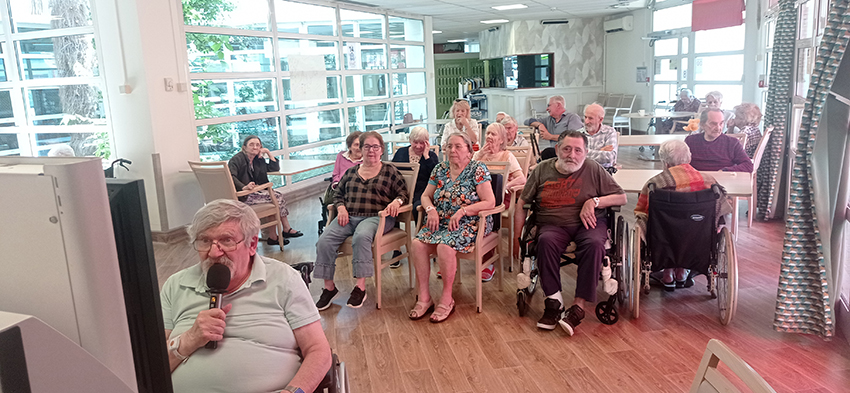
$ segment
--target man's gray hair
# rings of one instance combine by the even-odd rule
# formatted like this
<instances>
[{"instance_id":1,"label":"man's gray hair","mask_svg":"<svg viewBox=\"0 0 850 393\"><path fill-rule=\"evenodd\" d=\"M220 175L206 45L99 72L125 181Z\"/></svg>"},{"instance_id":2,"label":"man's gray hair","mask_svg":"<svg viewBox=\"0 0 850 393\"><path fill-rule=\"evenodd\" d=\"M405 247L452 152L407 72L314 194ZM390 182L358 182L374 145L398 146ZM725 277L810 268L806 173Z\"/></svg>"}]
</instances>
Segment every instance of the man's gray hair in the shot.
<instances>
[{"instance_id":1,"label":"man's gray hair","mask_svg":"<svg viewBox=\"0 0 850 393\"><path fill-rule=\"evenodd\" d=\"M707 92L706 97L711 97L715 98L718 102L722 102L723 96L721 92L717 91L712 91L708 93Z\"/></svg>"},{"instance_id":2,"label":"man's gray hair","mask_svg":"<svg viewBox=\"0 0 850 393\"><path fill-rule=\"evenodd\" d=\"M505 114L504 116L499 123L506 127L511 124L518 126L517 122L514 118L509 115Z\"/></svg>"},{"instance_id":3,"label":"man's gray hair","mask_svg":"<svg viewBox=\"0 0 850 393\"><path fill-rule=\"evenodd\" d=\"M659 159L670 167L691 163L691 153L688 145L683 140L668 140L661 144L658 153Z\"/></svg>"},{"instance_id":4,"label":"man's gray hair","mask_svg":"<svg viewBox=\"0 0 850 393\"><path fill-rule=\"evenodd\" d=\"M442 147L443 151L447 151L446 146L448 145L451 138L456 136L462 138L468 148L470 154L474 153L473 144L471 140L467 134L463 132L453 132L444 138Z\"/></svg>"},{"instance_id":5,"label":"man's gray hair","mask_svg":"<svg viewBox=\"0 0 850 393\"><path fill-rule=\"evenodd\" d=\"M192 223L187 229L190 243L194 242L201 235L207 231L227 222L237 222L242 229L243 237L246 242L259 233L260 225L260 220L252 208L246 204L234 200L221 199L210 202L195 213Z\"/></svg>"},{"instance_id":6,"label":"man's gray hair","mask_svg":"<svg viewBox=\"0 0 850 393\"><path fill-rule=\"evenodd\" d=\"M603 106L596 102L593 102L593 103L586 105L584 109L584 114L586 115L589 111L594 112L600 117L604 118L605 116L605 110Z\"/></svg>"},{"instance_id":7,"label":"man's gray hair","mask_svg":"<svg viewBox=\"0 0 850 393\"><path fill-rule=\"evenodd\" d=\"M566 106L564 97L560 95L553 95L555 96L551 96L549 100L551 101L560 102L565 108Z\"/></svg>"},{"instance_id":8,"label":"man's gray hair","mask_svg":"<svg viewBox=\"0 0 850 393\"><path fill-rule=\"evenodd\" d=\"M721 114L721 117L723 117L725 122L725 117L723 111L717 108L708 108L706 109L700 113L700 129L703 129L705 124L708 120L708 113L713 112L717 112Z\"/></svg>"},{"instance_id":9,"label":"man's gray hair","mask_svg":"<svg viewBox=\"0 0 850 393\"><path fill-rule=\"evenodd\" d=\"M409 136L409 140L412 144L415 141L424 140L429 143L430 136L426 128L419 126L417 126L412 128Z\"/></svg>"},{"instance_id":10,"label":"man's gray hair","mask_svg":"<svg viewBox=\"0 0 850 393\"><path fill-rule=\"evenodd\" d=\"M691 99L695 98L691 90L686 88L684 89L682 89L679 94L681 96L682 93L684 93Z\"/></svg>"}]
</instances>

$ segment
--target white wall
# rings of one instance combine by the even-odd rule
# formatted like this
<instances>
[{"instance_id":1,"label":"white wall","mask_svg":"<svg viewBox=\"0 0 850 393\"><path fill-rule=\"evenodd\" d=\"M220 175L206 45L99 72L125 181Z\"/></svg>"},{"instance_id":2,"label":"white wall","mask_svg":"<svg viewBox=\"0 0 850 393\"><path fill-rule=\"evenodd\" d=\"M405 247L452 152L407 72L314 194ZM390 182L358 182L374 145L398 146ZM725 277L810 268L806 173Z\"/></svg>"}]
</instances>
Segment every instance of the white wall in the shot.
<instances>
[{"instance_id":1,"label":"white wall","mask_svg":"<svg viewBox=\"0 0 850 393\"><path fill-rule=\"evenodd\" d=\"M636 82L636 67L647 67L648 73L652 78L652 49L649 45L649 41L641 39L650 32L651 20L651 13L646 9L641 9L630 13L620 14L610 17L610 19L617 18L630 14L634 16L634 27L632 31L624 31L605 34L605 60L604 85L606 93L627 94L635 94L636 98L633 110L643 109L650 111L653 105L651 83ZM646 129L648 120L632 120L632 128L637 130Z\"/></svg>"},{"instance_id":2,"label":"white wall","mask_svg":"<svg viewBox=\"0 0 850 393\"><path fill-rule=\"evenodd\" d=\"M194 125L189 91L165 91L164 78L170 78L176 82L186 82L184 42L178 42L179 32L178 27L182 20L179 2L166 0L94 0L101 53L101 69L106 79L106 88L115 143L114 150L116 155L133 161L130 172L116 171L120 176L144 179L152 231L164 231L189 223L194 212L204 204L193 174L178 172L188 169L187 160L198 160L197 136ZM158 196L155 184L152 153L160 153L162 172L162 188ZM132 88L131 94L119 94L119 87L125 83ZM165 209L160 211L160 202L164 202ZM123 69L126 65L126 79Z\"/></svg>"}]
</instances>

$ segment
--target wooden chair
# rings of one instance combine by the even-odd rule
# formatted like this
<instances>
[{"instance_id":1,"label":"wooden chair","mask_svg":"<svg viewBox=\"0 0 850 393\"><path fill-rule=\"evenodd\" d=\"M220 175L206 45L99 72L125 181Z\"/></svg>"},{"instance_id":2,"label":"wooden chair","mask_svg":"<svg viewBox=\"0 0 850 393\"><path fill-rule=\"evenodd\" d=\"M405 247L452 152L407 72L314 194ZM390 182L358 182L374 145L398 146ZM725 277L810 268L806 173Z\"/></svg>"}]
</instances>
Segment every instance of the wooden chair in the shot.
<instances>
[{"instance_id":1,"label":"wooden chair","mask_svg":"<svg viewBox=\"0 0 850 393\"><path fill-rule=\"evenodd\" d=\"M430 145L430 150L434 151L438 158L438 161L442 161L441 150L441 149L440 145Z\"/></svg>"},{"instance_id":2,"label":"wooden chair","mask_svg":"<svg viewBox=\"0 0 850 393\"><path fill-rule=\"evenodd\" d=\"M399 208L396 222L404 225L405 229L394 228L384 234L386 222L387 213L384 209L379 213L380 221L372 245L373 260L375 271L376 305L379 310L382 305L382 270L391 264L407 257L411 288L413 284L414 275L412 263L409 256L414 227L413 223L412 200L419 169L419 163L408 163L384 162L385 165L394 165L404 177L410 198L409 202ZM338 249L338 256L349 256L353 254L352 245L352 237L348 237ZM385 261L381 259L382 255L392 251L400 250L403 245L405 250L400 255ZM328 205L329 222L333 220L336 214L336 206Z\"/></svg>"},{"instance_id":3,"label":"wooden chair","mask_svg":"<svg viewBox=\"0 0 850 393\"><path fill-rule=\"evenodd\" d=\"M508 162L490 162L486 164L493 178L494 194L496 198L496 207L478 213L479 219L476 238L472 251L465 253L457 252L457 259L473 260L475 264L476 299L477 311L482 313L482 282L481 278L482 272L489 265L497 262L496 273L498 277L498 290L503 291L503 269L500 251L500 230L496 227L502 223L499 218L494 218L494 228L490 234L485 235L486 217L493 215L499 217L505 209L503 201L504 186L507 182ZM424 209L420 206L419 211L417 232L425 224ZM493 255L484 261L484 255L493 250ZM456 281L460 283L460 274L456 274ZM430 258L436 257L431 254Z\"/></svg>"},{"instance_id":4,"label":"wooden chair","mask_svg":"<svg viewBox=\"0 0 850 393\"><path fill-rule=\"evenodd\" d=\"M746 144L748 137L748 135L743 133L738 133L740 134L726 134L729 136L735 138L741 143L742 147L746 148Z\"/></svg>"},{"instance_id":5,"label":"wooden chair","mask_svg":"<svg viewBox=\"0 0 850 393\"><path fill-rule=\"evenodd\" d=\"M523 175L528 176L528 170L531 160L531 145L525 146L507 147L506 150L511 152L517 160L521 167L523 172Z\"/></svg>"},{"instance_id":6,"label":"wooden chair","mask_svg":"<svg viewBox=\"0 0 850 393\"><path fill-rule=\"evenodd\" d=\"M240 197L264 190L269 193L272 203L249 205L261 220L261 229L274 226L278 237L280 249L283 250L282 224L280 214L280 207L273 190L273 186L271 182L260 185L250 191L236 191L227 162L198 162L190 161L188 162L200 185L205 199L205 203L209 203L215 200L222 199L236 200ZM262 223L263 218L266 222Z\"/></svg>"},{"instance_id":7,"label":"wooden chair","mask_svg":"<svg viewBox=\"0 0 850 393\"><path fill-rule=\"evenodd\" d=\"M752 194L748 201L748 227L752 227L753 217L756 213L755 202L757 199L757 173L766 148L767 142L768 144L774 126L766 127L765 131L754 154L753 159L752 184Z\"/></svg>"},{"instance_id":8,"label":"wooden chair","mask_svg":"<svg viewBox=\"0 0 850 393\"><path fill-rule=\"evenodd\" d=\"M720 341L712 338L708 343L702 359L690 389L690 393L740 392L718 369L718 365L721 361L754 393L775 393L774 389L748 364Z\"/></svg>"}]
</instances>

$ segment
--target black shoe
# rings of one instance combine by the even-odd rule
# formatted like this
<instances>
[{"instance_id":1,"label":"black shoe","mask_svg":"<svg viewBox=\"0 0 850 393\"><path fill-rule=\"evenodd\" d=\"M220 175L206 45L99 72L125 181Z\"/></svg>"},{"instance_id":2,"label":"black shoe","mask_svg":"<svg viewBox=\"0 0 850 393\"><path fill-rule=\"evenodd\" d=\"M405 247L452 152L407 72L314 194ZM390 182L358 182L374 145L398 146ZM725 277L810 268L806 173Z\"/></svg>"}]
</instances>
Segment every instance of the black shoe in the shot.
<instances>
[{"instance_id":1,"label":"black shoe","mask_svg":"<svg viewBox=\"0 0 850 393\"><path fill-rule=\"evenodd\" d=\"M566 311L564 317L558 322L561 326L570 336L574 335L575 329L581 322L581 321L585 316L584 310L577 305L573 305Z\"/></svg>"},{"instance_id":2,"label":"black shoe","mask_svg":"<svg viewBox=\"0 0 850 393\"><path fill-rule=\"evenodd\" d=\"M688 288L693 287L695 283L693 278L689 275L685 280L681 281L676 281L675 285L677 289L678 288Z\"/></svg>"},{"instance_id":3,"label":"black shoe","mask_svg":"<svg viewBox=\"0 0 850 393\"><path fill-rule=\"evenodd\" d=\"M401 262L400 260L388 265L393 269L401 267ZM392 258L395 258L401 255L401 252L397 250L393 252Z\"/></svg>"},{"instance_id":4,"label":"black shoe","mask_svg":"<svg viewBox=\"0 0 850 393\"><path fill-rule=\"evenodd\" d=\"M282 235L285 238L292 238L299 237L303 236L303 233L299 231L291 232L292 230L291 228L290 231L286 232L283 232Z\"/></svg>"},{"instance_id":5,"label":"black shoe","mask_svg":"<svg viewBox=\"0 0 850 393\"><path fill-rule=\"evenodd\" d=\"M331 306L331 302L340 291L335 287L332 291L326 290L328 289L323 289L321 296L316 305L319 311L325 310Z\"/></svg>"},{"instance_id":6,"label":"black shoe","mask_svg":"<svg viewBox=\"0 0 850 393\"><path fill-rule=\"evenodd\" d=\"M363 304L366 298L366 292L358 287L356 285L351 293L349 298L347 302L347 306L354 308L360 308Z\"/></svg>"},{"instance_id":7,"label":"black shoe","mask_svg":"<svg viewBox=\"0 0 850 393\"><path fill-rule=\"evenodd\" d=\"M554 330L556 325L564 312L564 309L558 299L546 298L544 302L545 307L543 316L542 316L537 323L538 328L549 330Z\"/></svg>"},{"instance_id":8,"label":"black shoe","mask_svg":"<svg viewBox=\"0 0 850 393\"><path fill-rule=\"evenodd\" d=\"M266 243L269 245L279 245L279 239L274 239L268 238L267 240L266 238ZM287 239L283 239L283 245L287 245L289 244L289 240Z\"/></svg>"}]
</instances>

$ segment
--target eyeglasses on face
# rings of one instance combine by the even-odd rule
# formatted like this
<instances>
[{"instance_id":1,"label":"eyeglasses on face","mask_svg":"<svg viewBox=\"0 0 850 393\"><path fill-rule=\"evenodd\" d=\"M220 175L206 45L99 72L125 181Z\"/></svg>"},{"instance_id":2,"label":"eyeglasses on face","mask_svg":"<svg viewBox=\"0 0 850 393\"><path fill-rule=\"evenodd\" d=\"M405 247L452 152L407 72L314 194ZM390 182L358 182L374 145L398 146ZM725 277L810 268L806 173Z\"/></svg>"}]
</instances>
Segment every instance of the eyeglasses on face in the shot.
<instances>
[{"instance_id":1,"label":"eyeglasses on face","mask_svg":"<svg viewBox=\"0 0 850 393\"><path fill-rule=\"evenodd\" d=\"M228 237L216 240L206 239L201 238L197 239L193 242L193 248L197 251L205 252L210 250L213 244L217 245L220 250L227 252L235 250L238 246L238 245L244 241L244 239L236 241L235 239Z\"/></svg>"},{"instance_id":2,"label":"eyeglasses on face","mask_svg":"<svg viewBox=\"0 0 850 393\"><path fill-rule=\"evenodd\" d=\"M365 144L367 145L362 145L361 148L362 150L371 151L377 151L381 149L381 145L375 145Z\"/></svg>"}]
</instances>

